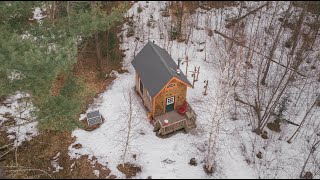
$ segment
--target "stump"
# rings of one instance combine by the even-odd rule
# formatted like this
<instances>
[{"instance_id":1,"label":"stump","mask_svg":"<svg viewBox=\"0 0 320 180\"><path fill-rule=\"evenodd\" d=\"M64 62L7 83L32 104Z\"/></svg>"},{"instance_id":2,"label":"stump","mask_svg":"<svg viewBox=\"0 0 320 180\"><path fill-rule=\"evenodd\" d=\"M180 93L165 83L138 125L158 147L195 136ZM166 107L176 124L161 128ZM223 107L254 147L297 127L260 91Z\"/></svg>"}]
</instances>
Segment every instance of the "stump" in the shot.
<instances>
[{"instance_id":1,"label":"stump","mask_svg":"<svg viewBox=\"0 0 320 180\"><path fill-rule=\"evenodd\" d=\"M117 167L118 170L126 175L126 178L131 178L135 176L136 176L137 173L141 172L141 167L137 166L133 164L127 163L123 163L125 164L119 164Z\"/></svg>"},{"instance_id":2,"label":"stump","mask_svg":"<svg viewBox=\"0 0 320 180\"><path fill-rule=\"evenodd\" d=\"M257 155L256 154L257 158L262 159L262 153L259 151Z\"/></svg>"},{"instance_id":3,"label":"stump","mask_svg":"<svg viewBox=\"0 0 320 180\"><path fill-rule=\"evenodd\" d=\"M189 164L195 166L197 166L197 162L195 158L191 158Z\"/></svg>"},{"instance_id":4,"label":"stump","mask_svg":"<svg viewBox=\"0 0 320 180\"><path fill-rule=\"evenodd\" d=\"M72 148L78 149L82 148L82 145L78 143L78 144L73 145Z\"/></svg>"},{"instance_id":5,"label":"stump","mask_svg":"<svg viewBox=\"0 0 320 180\"><path fill-rule=\"evenodd\" d=\"M303 178L308 179L313 179L313 174L309 171L308 171L304 174Z\"/></svg>"},{"instance_id":6,"label":"stump","mask_svg":"<svg viewBox=\"0 0 320 180\"><path fill-rule=\"evenodd\" d=\"M261 135L262 138L264 139L268 139L267 133L268 132L264 131L263 132Z\"/></svg>"}]
</instances>

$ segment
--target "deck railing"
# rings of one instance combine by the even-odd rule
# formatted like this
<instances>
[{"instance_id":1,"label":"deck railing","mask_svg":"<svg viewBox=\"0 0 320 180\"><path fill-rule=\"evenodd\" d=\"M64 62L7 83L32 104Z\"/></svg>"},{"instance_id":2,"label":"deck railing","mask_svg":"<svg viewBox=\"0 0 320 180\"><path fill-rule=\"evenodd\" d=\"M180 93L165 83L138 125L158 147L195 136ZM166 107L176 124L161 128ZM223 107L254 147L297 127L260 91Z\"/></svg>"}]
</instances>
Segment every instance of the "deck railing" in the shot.
<instances>
[{"instance_id":1,"label":"deck railing","mask_svg":"<svg viewBox=\"0 0 320 180\"><path fill-rule=\"evenodd\" d=\"M192 108L188 102L187 104L187 108L188 112L190 112L194 117L193 121L195 121L197 117L197 115Z\"/></svg>"}]
</instances>

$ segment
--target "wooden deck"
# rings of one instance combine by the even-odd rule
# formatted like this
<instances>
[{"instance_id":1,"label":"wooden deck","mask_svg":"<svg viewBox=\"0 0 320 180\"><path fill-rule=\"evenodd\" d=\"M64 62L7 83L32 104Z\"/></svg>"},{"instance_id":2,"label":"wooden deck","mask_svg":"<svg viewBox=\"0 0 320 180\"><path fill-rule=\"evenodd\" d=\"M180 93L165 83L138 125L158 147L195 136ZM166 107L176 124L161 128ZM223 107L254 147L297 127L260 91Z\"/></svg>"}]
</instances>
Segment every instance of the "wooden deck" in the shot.
<instances>
[{"instance_id":1,"label":"wooden deck","mask_svg":"<svg viewBox=\"0 0 320 180\"><path fill-rule=\"evenodd\" d=\"M181 115L177 112L176 111L172 111L170 112L169 112L165 114L158 116L154 118L155 120L156 121L160 120L159 121L163 127L164 125L164 120L168 120L170 122L167 124L171 125L180 121L182 121L186 120L186 117Z\"/></svg>"},{"instance_id":2,"label":"wooden deck","mask_svg":"<svg viewBox=\"0 0 320 180\"><path fill-rule=\"evenodd\" d=\"M178 112L174 111L172 111L156 117L154 119L154 131L157 132L157 135L165 135L172 132L179 130L184 128L187 133L190 129L196 128L196 122L195 124L196 119L196 115L188 103L188 110L184 116L180 115ZM168 120L168 124L165 126L164 120Z\"/></svg>"}]
</instances>

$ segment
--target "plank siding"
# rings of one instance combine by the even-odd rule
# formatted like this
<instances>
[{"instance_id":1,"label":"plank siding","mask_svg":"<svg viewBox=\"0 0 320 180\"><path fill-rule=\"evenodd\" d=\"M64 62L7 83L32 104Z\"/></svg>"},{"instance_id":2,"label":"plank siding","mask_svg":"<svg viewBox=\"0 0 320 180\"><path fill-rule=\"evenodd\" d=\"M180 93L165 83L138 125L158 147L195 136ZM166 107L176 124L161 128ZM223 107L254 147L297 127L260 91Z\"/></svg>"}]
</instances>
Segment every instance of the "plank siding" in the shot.
<instances>
[{"instance_id":1,"label":"plank siding","mask_svg":"<svg viewBox=\"0 0 320 180\"><path fill-rule=\"evenodd\" d=\"M175 80L177 79L172 79L164 89L155 97L155 101L154 106L155 104L155 110L153 113L153 117L155 117L165 113L166 102L166 98L173 96L175 96L175 99L174 110L182 105L185 100L186 102L186 98L187 86L179 81ZM173 83L176 86L170 87L168 88L169 85Z\"/></svg>"},{"instance_id":2,"label":"plank siding","mask_svg":"<svg viewBox=\"0 0 320 180\"><path fill-rule=\"evenodd\" d=\"M140 80L139 76L136 71L135 82L135 88L137 92L140 96L142 99L144 104L147 108L150 111L148 112L152 112L153 109L152 104L153 106L152 100L153 99L148 96L148 93L149 95L147 88L146 90L145 85L143 89L143 94L141 93L140 88L140 83L139 79Z\"/></svg>"}]
</instances>

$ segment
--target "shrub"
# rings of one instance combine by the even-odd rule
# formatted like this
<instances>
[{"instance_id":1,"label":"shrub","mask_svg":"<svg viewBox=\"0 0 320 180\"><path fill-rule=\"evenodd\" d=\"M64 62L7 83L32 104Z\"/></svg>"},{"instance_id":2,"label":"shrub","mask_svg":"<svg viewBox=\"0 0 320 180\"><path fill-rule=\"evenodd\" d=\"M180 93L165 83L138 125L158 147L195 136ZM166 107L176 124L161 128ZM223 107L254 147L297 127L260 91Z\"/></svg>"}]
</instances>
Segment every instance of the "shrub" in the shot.
<instances>
[{"instance_id":1,"label":"shrub","mask_svg":"<svg viewBox=\"0 0 320 180\"><path fill-rule=\"evenodd\" d=\"M139 6L137 9L137 12L140 13L141 13L143 9Z\"/></svg>"}]
</instances>

